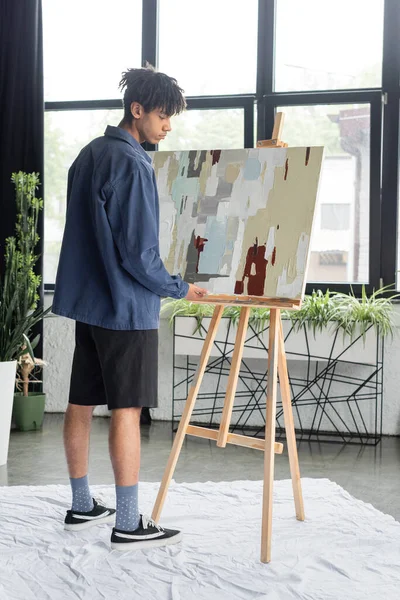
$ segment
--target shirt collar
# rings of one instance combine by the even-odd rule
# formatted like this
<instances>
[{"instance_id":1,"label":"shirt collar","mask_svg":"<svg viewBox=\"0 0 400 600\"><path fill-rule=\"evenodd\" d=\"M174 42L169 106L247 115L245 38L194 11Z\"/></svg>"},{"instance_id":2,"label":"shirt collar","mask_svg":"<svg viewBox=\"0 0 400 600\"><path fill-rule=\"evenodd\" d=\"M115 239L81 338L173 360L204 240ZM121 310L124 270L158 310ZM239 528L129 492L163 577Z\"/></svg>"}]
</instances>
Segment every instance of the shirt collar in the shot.
<instances>
[{"instance_id":1,"label":"shirt collar","mask_svg":"<svg viewBox=\"0 0 400 600\"><path fill-rule=\"evenodd\" d=\"M132 146L135 150L139 151L144 158L150 163L152 162L150 157L147 153L133 136L129 132L122 128L108 125L104 133L104 135L115 138L120 139L126 142Z\"/></svg>"}]
</instances>

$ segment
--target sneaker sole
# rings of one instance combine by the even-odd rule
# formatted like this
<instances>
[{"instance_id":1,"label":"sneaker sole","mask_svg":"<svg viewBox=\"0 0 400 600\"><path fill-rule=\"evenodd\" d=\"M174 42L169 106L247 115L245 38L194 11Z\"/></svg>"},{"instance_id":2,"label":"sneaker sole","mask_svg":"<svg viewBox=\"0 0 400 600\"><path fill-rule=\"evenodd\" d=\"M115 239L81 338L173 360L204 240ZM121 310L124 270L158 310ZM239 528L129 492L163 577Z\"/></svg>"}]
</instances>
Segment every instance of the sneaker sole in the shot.
<instances>
[{"instance_id":1,"label":"sneaker sole","mask_svg":"<svg viewBox=\"0 0 400 600\"><path fill-rule=\"evenodd\" d=\"M180 533L172 537L160 540L150 540L136 541L121 543L115 542L111 542L111 549L123 552L126 551L130 551L141 550L149 548L154 548L177 544L182 540L182 534Z\"/></svg>"},{"instance_id":2,"label":"sneaker sole","mask_svg":"<svg viewBox=\"0 0 400 600\"><path fill-rule=\"evenodd\" d=\"M115 513L106 517L97 519L98 520L92 520L81 523L73 524L64 524L64 529L68 531L78 531L91 528L92 527L107 523L115 523Z\"/></svg>"}]
</instances>

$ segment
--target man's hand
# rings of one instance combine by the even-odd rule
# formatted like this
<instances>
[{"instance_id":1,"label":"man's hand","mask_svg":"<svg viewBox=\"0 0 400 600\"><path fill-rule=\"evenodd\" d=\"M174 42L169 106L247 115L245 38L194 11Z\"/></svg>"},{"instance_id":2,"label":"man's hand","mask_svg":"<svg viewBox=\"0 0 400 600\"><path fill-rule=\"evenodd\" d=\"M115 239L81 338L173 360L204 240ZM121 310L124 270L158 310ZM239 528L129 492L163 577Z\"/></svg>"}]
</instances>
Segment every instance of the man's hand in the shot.
<instances>
[{"instance_id":1,"label":"man's hand","mask_svg":"<svg viewBox=\"0 0 400 600\"><path fill-rule=\"evenodd\" d=\"M205 289L200 287L193 284L189 284L189 289L188 293L185 298L186 300L194 302L198 300L203 299L206 295L207 297L208 291Z\"/></svg>"}]
</instances>

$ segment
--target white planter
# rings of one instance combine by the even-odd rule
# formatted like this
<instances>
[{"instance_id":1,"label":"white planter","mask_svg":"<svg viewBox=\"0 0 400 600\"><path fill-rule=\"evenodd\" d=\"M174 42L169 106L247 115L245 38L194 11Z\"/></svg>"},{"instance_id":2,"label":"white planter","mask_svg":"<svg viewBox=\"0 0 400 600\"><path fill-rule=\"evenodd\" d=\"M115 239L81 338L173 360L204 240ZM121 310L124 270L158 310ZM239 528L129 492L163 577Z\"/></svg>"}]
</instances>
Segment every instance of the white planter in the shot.
<instances>
[{"instance_id":1,"label":"white planter","mask_svg":"<svg viewBox=\"0 0 400 600\"><path fill-rule=\"evenodd\" d=\"M5 465L7 462L11 423L16 373L17 361L11 361L9 362L0 362L0 466Z\"/></svg>"},{"instance_id":2,"label":"white planter","mask_svg":"<svg viewBox=\"0 0 400 600\"><path fill-rule=\"evenodd\" d=\"M334 333L328 329L322 332L317 332L314 338L313 330L307 330L307 341L303 330L296 332L292 331L285 343L285 348L288 360L307 360L307 342L311 360L317 360L321 361L338 358L343 361L363 363L370 365L376 364L377 356L377 335L375 329L371 328L367 333L364 339L357 339L360 334L356 333L352 339L356 340L353 345L347 335L343 341L343 333L339 331L331 354ZM175 354L196 356L200 355L205 337L204 329L201 336L198 332L193 335L197 322L194 317L175 317ZM243 358L266 359L266 353L264 347L254 338L251 342L252 348L244 347ZM216 340L225 343L227 331L229 324L229 318L222 318ZM231 324L228 339L228 344L233 346L236 337L237 327ZM283 319L283 329L285 338L291 327L291 322ZM262 336L262 342L268 349L268 330ZM203 327L207 330L211 319L207 317L202 320ZM214 345L210 356L217 356L221 354ZM253 332L249 328L246 340L253 336Z\"/></svg>"}]
</instances>

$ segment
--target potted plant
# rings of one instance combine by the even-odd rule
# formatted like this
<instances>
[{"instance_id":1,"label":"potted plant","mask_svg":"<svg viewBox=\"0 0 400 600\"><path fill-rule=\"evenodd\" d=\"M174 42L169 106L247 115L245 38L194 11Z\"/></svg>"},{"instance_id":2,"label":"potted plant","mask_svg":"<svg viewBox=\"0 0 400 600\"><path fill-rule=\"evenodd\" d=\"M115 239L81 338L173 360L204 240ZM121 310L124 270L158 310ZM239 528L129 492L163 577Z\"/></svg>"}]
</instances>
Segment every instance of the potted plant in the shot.
<instances>
[{"instance_id":1,"label":"potted plant","mask_svg":"<svg viewBox=\"0 0 400 600\"><path fill-rule=\"evenodd\" d=\"M16 391L14 395L13 413L12 418L17 429L21 431L27 431L40 429L43 423L46 396L43 392L37 391L30 391L29 387L43 382L38 377L38 373L46 364L42 359L34 358L28 351L19 357L17 368Z\"/></svg>"},{"instance_id":2,"label":"potted plant","mask_svg":"<svg viewBox=\"0 0 400 600\"><path fill-rule=\"evenodd\" d=\"M343 355L344 360L351 360L360 353L360 346L355 344L349 347L348 340L359 339L362 344L363 360L374 362L376 357L376 340L378 335L383 337L393 334L394 329L392 319L393 300L400 295L387 296L393 290L392 286L387 286L367 296L364 286L360 298L356 297L353 292L346 294L328 291L324 293L318 289L305 297L300 310L294 311L282 311L283 327L285 337L291 332L285 343L287 353L294 353L299 359L304 351L304 335L295 335L306 330L312 334L308 338L308 350L311 355L319 356L330 355L332 338L337 333L335 340L334 355ZM167 300L162 305L162 313L169 314L171 324L175 319L175 330L178 335L175 347L176 354L186 354L197 355L201 352L204 335L212 316L214 306L205 303L197 304L182 300ZM239 318L240 308L233 306L225 309L219 331L219 337L233 344L236 336L235 326ZM269 321L269 308L252 308L248 325L258 332L265 330ZM263 350L253 347L244 349L244 357L253 358L263 358ZM264 331L261 338L264 345L268 347L268 332ZM212 355L218 352L213 348Z\"/></svg>"},{"instance_id":3,"label":"potted plant","mask_svg":"<svg viewBox=\"0 0 400 600\"><path fill-rule=\"evenodd\" d=\"M6 464L7 460L12 410L13 405L17 364L22 355L29 353L34 361L32 346L38 345L39 335L31 343L29 339L35 326L51 309L44 310L42 306L38 306L39 297L38 290L42 279L34 272L39 256L34 253L39 237L37 233L39 212L43 209L43 201L35 196L40 182L38 174L18 172L11 176L14 184L17 209L17 218L15 235L6 240L3 273L0 278L0 465Z\"/></svg>"}]
</instances>

